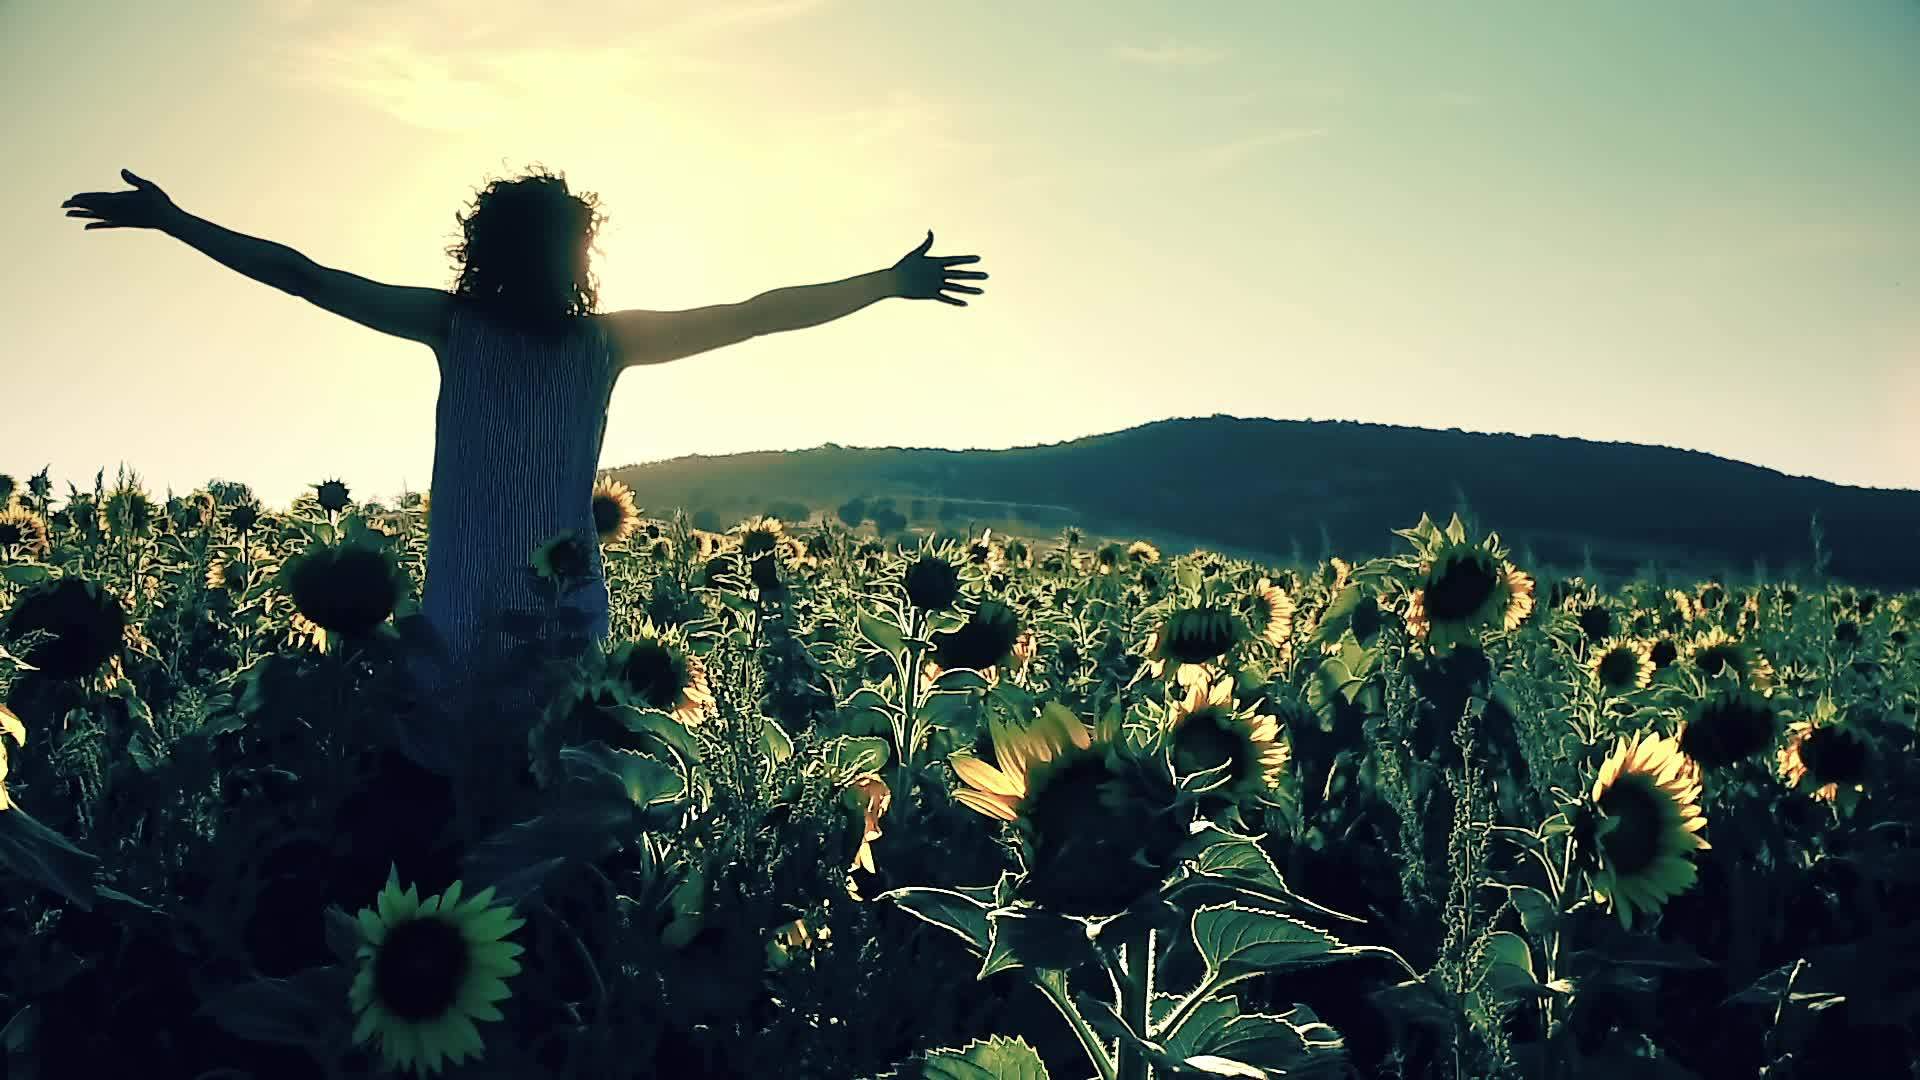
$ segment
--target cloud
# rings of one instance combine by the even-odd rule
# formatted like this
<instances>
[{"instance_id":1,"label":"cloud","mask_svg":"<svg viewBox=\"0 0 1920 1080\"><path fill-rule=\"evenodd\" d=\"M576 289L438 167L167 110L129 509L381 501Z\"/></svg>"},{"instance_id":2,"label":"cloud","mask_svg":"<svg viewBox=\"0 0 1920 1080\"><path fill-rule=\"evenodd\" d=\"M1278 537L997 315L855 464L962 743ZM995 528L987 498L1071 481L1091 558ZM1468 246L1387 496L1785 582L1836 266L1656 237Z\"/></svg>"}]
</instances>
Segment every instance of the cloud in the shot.
<instances>
[{"instance_id":1,"label":"cloud","mask_svg":"<svg viewBox=\"0 0 1920 1080\"><path fill-rule=\"evenodd\" d=\"M1231 55L1230 50L1187 43L1163 42L1157 46L1117 45L1109 50L1112 57L1124 62L1160 68L1209 66L1223 61Z\"/></svg>"},{"instance_id":2,"label":"cloud","mask_svg":"<svg viewBox=\"0 0 1920 1080\"><path fill-rule=\"evenodd\" d=\"M308 0L264 0L266 13L281 24L280 37L259 62L277 77L349 96L413 126L436 131L466 131L577 113L581 103L633 98L660 84L660 78L722 73L740 65L711 46L827 9L835 0L771 0L723 5L683 0L655 4L612 25L604 5L577 0L553 0L537 9L504 0L411 0L402 6L363 0L318 4Z\"/></svg>"}]
</instances>

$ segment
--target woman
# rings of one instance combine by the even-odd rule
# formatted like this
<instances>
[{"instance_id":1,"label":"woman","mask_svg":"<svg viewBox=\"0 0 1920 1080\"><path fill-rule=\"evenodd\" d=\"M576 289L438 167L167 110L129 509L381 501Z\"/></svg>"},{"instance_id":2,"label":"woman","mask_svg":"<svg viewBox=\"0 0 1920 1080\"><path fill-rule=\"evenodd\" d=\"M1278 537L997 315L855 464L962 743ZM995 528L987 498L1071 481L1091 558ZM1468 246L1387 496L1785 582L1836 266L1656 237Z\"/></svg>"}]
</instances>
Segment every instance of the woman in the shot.
<instances>
[{"instance_id":1,"label":"woman","mask_svg":"<svg viewBox=\"0 0 1920 1080\"><path fill-rule=\"evenodd\" d=\"M564 597L602 641L608 634L608 595L597 548L591 502L610 392L620 373L630 366L669 362L762 335L824 324L888 297L937 300L960 307L987 273L955 267L978 262L978 256L928 257L933 234L890 267L830 283L775 289L742 302L677 311L627 310L600 315L587 255L602 218L594 194L571 195L563 178L540 170L487 184L458 220L463 238L448 249L459 272L452 290L387 285L326 267L283 245L242 235L180 210L158 186L123 169L130 191L78 193L64 203L69 217L90 219L84 229L145 228L163 231L236 271L373 329L430 346L440 367L424 613L448 649L442 669L418 673L435 697L473 684L510 641L501 629L505 610L543 610L546 600L528 567L534 549L567 530L588 541L586 584Z\"/></svg>"}]
</instances>

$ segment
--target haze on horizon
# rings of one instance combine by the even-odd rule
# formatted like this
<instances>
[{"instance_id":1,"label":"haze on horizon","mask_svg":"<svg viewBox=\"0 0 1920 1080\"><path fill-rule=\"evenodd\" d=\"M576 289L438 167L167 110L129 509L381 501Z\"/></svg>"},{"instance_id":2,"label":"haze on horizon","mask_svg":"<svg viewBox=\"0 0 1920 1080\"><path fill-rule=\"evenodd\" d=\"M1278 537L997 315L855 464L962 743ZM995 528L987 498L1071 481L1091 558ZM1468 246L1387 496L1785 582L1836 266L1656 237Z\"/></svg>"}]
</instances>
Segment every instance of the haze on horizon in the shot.
<instances>
[{"instance_id":1,"label":"haze on horizon","mask_svg":"<svg viewBox=\"0 0 1920 1080\"><path fill-rule=\"evenodd\" d=\"M1559 435L1680 447L1842 483L1920 489L1920 4L1907 0L1641 0L1552 6L1516 2L1374 4L1001 2L927 14L871 0L656 0L643 4L218 0L179 6L0 3L0 143L12 152L0 185L3 395L0 471L21 478L50 463L59 493L125 461L155 492L239 479L275 504L334 476L369 498L428 485L437 379L431 354L249 281L167 237L133 230L86 233L57 207L74 191L121 189L120 167L153 179L188 211L382 282L446 287L455 212L485 179L541 162L599 196L608 215L596 258L602 309L694 307L885 267L933 228L938 253L980 253L993 287L970 309L889 301L837 323L624 374L613 399L602 464L820 445L990 447L1050 443L1173 416L1276 416Z\"/></svg>"}]
</instances>

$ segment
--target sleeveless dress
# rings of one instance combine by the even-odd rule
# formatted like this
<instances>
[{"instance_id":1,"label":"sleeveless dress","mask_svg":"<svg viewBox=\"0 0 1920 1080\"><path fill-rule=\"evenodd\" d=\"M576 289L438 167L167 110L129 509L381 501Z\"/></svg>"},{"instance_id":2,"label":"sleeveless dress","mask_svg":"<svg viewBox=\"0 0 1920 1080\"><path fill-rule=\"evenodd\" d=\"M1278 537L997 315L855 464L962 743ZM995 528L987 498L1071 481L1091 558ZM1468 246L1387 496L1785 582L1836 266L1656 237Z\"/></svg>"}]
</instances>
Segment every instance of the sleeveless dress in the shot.
<instances>
[{"instance_id":1,"label":"sleeveless dress","mask_svg":"<svg viewBox=\"0 0 1920 1080\"><path fill-rule=\"evenodd\" d=\"M502 628L503 610L545 611L552 583L535 580L529 565L536 548L562 531L576 530L591 555L587 583L563 597L561 603L587 612L595 639L607 638L609 600L591 506L611 390L620 370L602 319L586 316L561 339L541 338L494 320L470 301L455 301L440 367L423 614L447 647L447 661L414 668L422 689L453 707L479 675L495 676L494 661L514 641Z\"/></svg>"}]
</instances>

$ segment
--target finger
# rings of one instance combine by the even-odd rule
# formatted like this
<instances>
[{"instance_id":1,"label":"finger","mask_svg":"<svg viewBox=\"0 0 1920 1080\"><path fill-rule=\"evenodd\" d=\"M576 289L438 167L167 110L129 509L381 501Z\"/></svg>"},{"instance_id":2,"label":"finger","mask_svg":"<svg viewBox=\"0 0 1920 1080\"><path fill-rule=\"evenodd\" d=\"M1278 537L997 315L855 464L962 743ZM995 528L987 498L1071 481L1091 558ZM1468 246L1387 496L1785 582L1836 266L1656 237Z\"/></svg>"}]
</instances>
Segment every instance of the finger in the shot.
<instances>
[{"instance_id":1,"label":"finger","mask_svg":"<svg viewBox=\"0 0 1920 1080\"><path fill-rule=\"evenodd\" d=\"M947 266L975 263L980 261L980 257L976 255L967 255L969 256L946 257L939 257L933 260Z\"/></svg>"},{"instance_id":2,"label":"finger","mask_svg":"<svg viewBox=\"0 0 1920 1080\"><path fill-rule=\"evenodd\" d=\"M968 306L966 301L955 298L951 298L944 295L936 295L935 299L956 306Z\"/></svg>"},{"instance_id":3,"label":"finger","mask_svg":"<svg viewBox=\"0 0 1920 1080\"><path fill-rule=\"evenodd\" d=\"M111 229L129 227L125 225L117 223L102 221L97 221L87 224L84 228L85 230L102 229Z\"/></svg>"},{"instance_id":4,"label":"finger","mask_svg":"<svg viewBox=\"0 0 1920 1080\"><path fill-rule=\"evenodd\" d=\"M942 286L942 290L976 295L981 294L985 291L980 288L963 285L949 283Z\"/></svg>"},{"instance_id":5,"label":"finger","mask_svg":"<svg viewBox=\"0 0 1920 1080\"><path fill-rule=\"evenodd\" d=\"M105 215L91 210L83 210L78 209L67 211L66 216L70 218L85 219L103 219Z\"/></svg>"},{"instance_id":6,"label":"finger","mask_svg":"<svg viewBox=\"0 0 1920 1080\"><path fill-rule=\"evenodd\" d=\"M942 275L946 278L952 279L981 280L987 279L989 275L985 272L977 271L964 271L948 270Z\"/></svg>"},{"instance_id":7,"label":"finger","mask_svg":"<svg viewBox=\"0 0 1920 1080\"><path fill-rule=\"evenodd\" d=\"M916 256L924 255L930 248L933 242L933 232L929 230L925 240L910 253Z\"/></svg>"},{"instance_id":8,"label":"finger","mask_svg":"<svg viewBox=\"0 0 1920 1080\"><path fill-rule=\"evenodd\" d=\"M137 176L127 169L123 168L120 171L121 176L124 180L138 188L149 188L153 186L151 182Z\"/></svg>"}]
</instances>

